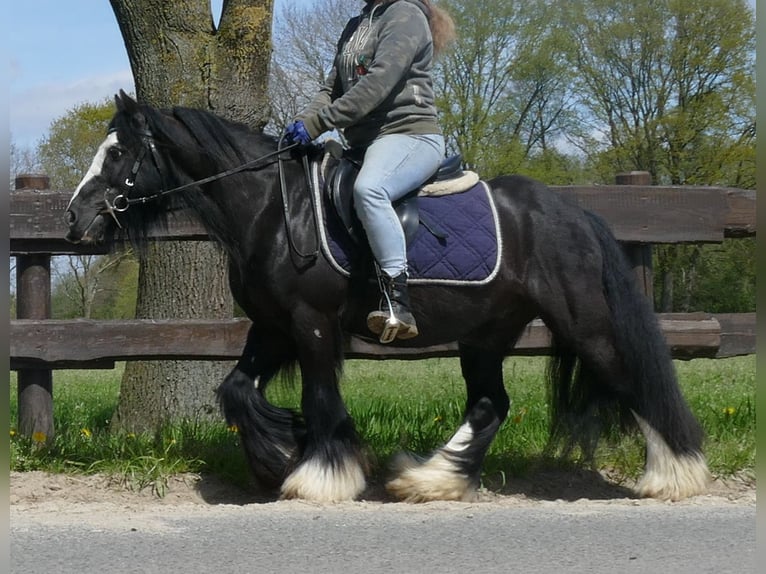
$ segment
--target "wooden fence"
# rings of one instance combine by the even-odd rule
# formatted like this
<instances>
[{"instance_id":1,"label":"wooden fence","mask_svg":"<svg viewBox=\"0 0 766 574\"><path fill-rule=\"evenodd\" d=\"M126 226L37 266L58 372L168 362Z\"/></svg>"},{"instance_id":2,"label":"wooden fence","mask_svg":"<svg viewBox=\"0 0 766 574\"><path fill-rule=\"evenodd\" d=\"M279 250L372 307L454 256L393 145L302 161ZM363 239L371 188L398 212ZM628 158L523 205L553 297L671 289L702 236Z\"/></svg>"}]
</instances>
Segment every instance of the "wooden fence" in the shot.
<instances>
[{"instance_id":1,"label":"wooden fence","mask_svg":"<svg viewBox=\"0 0 766 574\"><path fill-rule=\"evenodd\" d=\"M10 224L10 253L17 258L17 318L10 323L10 368L18 371L20 433L52 432L52 369L79 368L112 368L115 361L173 359L215 360L239 358L249 324L246 319L216 320L127 320L123 321L51 320L51 255L104 253L107 249L72 245L65 241L64 213L72 192L48 190L46 176L20 176L11 195ZM573 196L581 206L605 217L632 261L639 280L648 296L652 296L651 244L720 242L724 239L755 236L755 191L715 187L651 187L647 172L618 174L615 185L553 187L559 192ZM660 314L660 323L674 357L686 359L701 357L716 358L755 353L755 313L725 314ZM457 355L456 343L419 349L393 349L351 337L346 342L347 358L416 359ZM550 336L543 324L534 320L509 355L542 355L549 352ZM175 218L167 231L156 240L207 240L206 232L192 220L181 215Z\"/></svg>"}]
</instances>

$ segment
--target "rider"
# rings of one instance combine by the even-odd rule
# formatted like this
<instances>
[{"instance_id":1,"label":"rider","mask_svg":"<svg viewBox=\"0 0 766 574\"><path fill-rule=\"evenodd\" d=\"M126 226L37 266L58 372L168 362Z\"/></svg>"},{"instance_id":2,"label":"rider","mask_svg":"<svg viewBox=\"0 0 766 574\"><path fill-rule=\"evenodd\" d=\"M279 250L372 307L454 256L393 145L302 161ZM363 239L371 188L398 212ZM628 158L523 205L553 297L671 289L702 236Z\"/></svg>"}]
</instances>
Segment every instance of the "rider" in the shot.
<instances>
[{"instance_id":1,"label":"rider","mask_svg":"<svg viewBox=\"0 0 766 574\"><path fill-rule=\"evenodd\" d=\"M391 203L424 183L436 172L445 154L444 138L438 124L431 71L434 56L454 36L454 25L449 15L428 0L366 0L360 15L349 20L338 42L333 66L324 85L313 100L285 130L288 142L306 144L326 131L341 130L350 149L365 150L363 163L354 185L355 210L364 228L377 265L382 295L379 309L368 314L367 325L383 342L414 337L419 333L411 311L407 285L407 253L404 233Z\"/></svg>"}]
</instances>

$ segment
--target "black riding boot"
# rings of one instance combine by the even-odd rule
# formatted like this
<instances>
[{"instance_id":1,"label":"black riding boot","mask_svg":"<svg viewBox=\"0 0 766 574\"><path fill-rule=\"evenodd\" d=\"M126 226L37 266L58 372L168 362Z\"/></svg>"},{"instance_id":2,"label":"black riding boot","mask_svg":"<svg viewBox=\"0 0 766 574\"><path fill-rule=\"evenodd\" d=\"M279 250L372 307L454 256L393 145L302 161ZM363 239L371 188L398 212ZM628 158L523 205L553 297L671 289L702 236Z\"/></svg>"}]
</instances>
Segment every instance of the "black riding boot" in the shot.
<instances>
[{"instance_id":1,"label":"black riding boot","mask_svg":"<svg viewBox=\"0 0 766 574\"><path fill-rule=\"evenodd\" d=\"M379 309L370 313L367 318L368 328L379 337L380 343L390 343L394 338L409 339L419 335L415 320L410 309L410 304L407 286L407 274L403 272L396 277L392 278L381 272L379 276L381 295Z\"/></svg>"}]
</instances>

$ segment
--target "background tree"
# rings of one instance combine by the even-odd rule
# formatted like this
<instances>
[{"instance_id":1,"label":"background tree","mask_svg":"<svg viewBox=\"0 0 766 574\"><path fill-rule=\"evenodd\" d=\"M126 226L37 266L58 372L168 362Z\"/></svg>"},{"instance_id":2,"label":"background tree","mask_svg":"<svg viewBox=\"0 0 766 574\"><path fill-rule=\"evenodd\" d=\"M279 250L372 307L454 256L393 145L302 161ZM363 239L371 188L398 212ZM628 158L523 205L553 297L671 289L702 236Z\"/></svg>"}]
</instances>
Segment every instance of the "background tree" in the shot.
<instances>
[{"instance_id":1,"label":"background tree","mask_svg":"<svg viewBox=\"0 0 766 574\"><path fill-rule=\"evenodd\" d=\"M679 185L725 185L754 188L755 99L754 68L755 27L753 12L744 0L700 0L696 2L643 0L620 4L606 0L584 0L562 4L574 48L569 54L572 68L576 70L576 91L585 122L599 135L590 141L601 146L591 147L590 158L601 180L608 180L617 172L635 170L650 171L655 182ZM727 262L711 254L721 252L721 248L683 246L661 246L655 249L656 291L661 311L692 310L695 290L710 282L711 257L725 266ZM754 242L746 241L736 249L724 244L723 251L754 248ZM754 286L754 267L740 270Z\"/></svg>"},{"instance_id":2,"label":"background tree","mask_svg":"<svg viewBox=\"0 0 766 574\"><path fill-rule=\"evenodd\" d=\"M109 122L114 112L114 107L111 98L95 103L82 103L70 109L62 116L54 120L49 127L47 133L37 145L37 156L40 168L50 179L51 189L74 190L84 176L90 166L94 153L105 137Z\"/></svg>"},{"instance_id":3,"label":"background tree","mask_svg":"<svg viewBox=\"0 0 766 574\"><path fill-rule=\"evenodd\" d=\"M57 319L70 318L103 319L127 319L135 317L135 308L138 264L135 258L127 251L103 256L92 255L63 258L62 262L52 269L56 278L51 297L52 316Z\"/></svg>"},{"instance_id":4,"label":"background tree","mask_svg":"<svg viewBox=\"0 0 766 574\"><path fill-rule=\"evenodd\" d=\"M559 183L561 172L554 176L553 171L570 172L573 162L566 161L558 148L567 132L575 129L572 96L569 89L572 73L559 47L568 39L555 24L560 15L547 1L518 2L513 0L444 0L442 4L455 20L458 38L437 64L436 84L441 123L452 149L459 149L466 163L486 177L507 173L529 172L535 161L543 158L548 172L544 179L550 183ZM558 170L559 163L566 168Z\"/></svg>"},{"instance_id":5,"label":"background tree","mask_svg":"<svg viewBox=\"0 0 766 574\"><path fill-rule=\"evenodd\" d=\"M272 0L226 0L217 26L208 0L110 0L125 43L135 82L137 99L158 107L181 105L209 110L229 119L242 122L256 129L261 129L269 117L267 87L271 42ZM140 260L137 317L168 318L223 318L232 316L232 305L224 254L213 242L156 242ZM218 415L213 392L232 365L219 362L163 361L159 362L132 362L127 365L122 382L119 404L113 422L115 427L136 430L154 428L171 419Z\"/></svg>"},{"instance_id":6,"label":"background tree","mask_svg":"<svg viewBox=\"0 0 766 574\"><path fill-rule=\"evenodd\" d=\"M15 189L15 179L18 175L38 173L41 171L38 161L33 149L28 147L20 146L11 138L9 149L9 160L10 176L9 189Z\"/></svg>"},{"instance_id":7,"label":"background tree","mask_svg":"<svg viewBox=\"0 0 766 574\"><path fill-rule=\"evenodd\" d=\"M584 119L599 135L603 150L608 150L600 160L609 173L638 169L649 171L657 183L684 184L721 184L733 166L751 171L751 167L742 164L743 156L731 157L734 149L743 155L754 134L754 49L755 31L752 13L744 0L701 0L697 2L641 0L627 3L616 3L605 0L583 0L575 3L562 3L573 48L569 55L570 65L577 70L575 87Z\"/></svg>"},{"instance_id":8,"label":"background tree","mask_svg":"<svg viewBox=\"0 0 766 574\"><path fill-rule=\"evenodd\" d=\"M269 88L272 115L271 128L278 134L307 105L324 83L332 65L338 39L348 19L361 11L362 3L358 0L328 0L317 4L299 4L295 1L285 3L275 19L273 28L274 46Z\"/></svg>"},{"instance_id":9,"label":"background tree","mask_svg":"<svg viewBox=\"0 0 766 574\"><path fill-rule=\"evenodd\" d=\"M88 102L77 105L52 122L46 134L37 145L35 157L40 170L50 178L51 189L74 190L86 173L95 151L104 138L114 110L113 100L109 98L99 102ZM112 254L103 256L90 255L55 257L52 266L54 281L52 296L52 313L54 317L79 317L90 318L104 313L94 311L97 305L108 304L107 291L119 279L113 276L135 265L130 249L122 249ZM133 283L125 285L128 303L132 307L131 316L135 308L135 275L128 274L128 278L133 277Z\"/></svg>"}]
</instances>

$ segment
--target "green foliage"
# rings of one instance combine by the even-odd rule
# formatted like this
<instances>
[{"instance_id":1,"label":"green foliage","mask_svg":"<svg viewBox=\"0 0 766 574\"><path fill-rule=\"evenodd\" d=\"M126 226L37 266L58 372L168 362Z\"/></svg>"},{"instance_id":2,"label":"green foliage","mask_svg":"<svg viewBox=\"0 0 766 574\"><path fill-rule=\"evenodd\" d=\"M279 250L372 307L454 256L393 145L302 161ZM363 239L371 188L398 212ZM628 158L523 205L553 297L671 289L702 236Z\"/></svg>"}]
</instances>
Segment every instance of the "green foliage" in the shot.
<instances>
[{"instance_id":1,"label":"green foliage","mask_svg":"<svg viewBox=\"0 0 766 574\"><path fill-rule=\"evenodd\" d=\"M249 484L249 472L236 433L221 422L179 422L155 433L137 434L109 431L109 422L116 405L122 366L112 371L55 371L54 413L57 435L51 445L17 436L11 426L11 469L112 474L133 489L150 488L161 497L174 473L212 473L241 488ZM465 393L457 359L435 359L419 361L347 361L342 393L371 456L375 475L383 476L389 456L403 449L425 454L446 442L461 422ZM707 434L705 449L713 473L724 476L753 470L755 463L755 356L718 360L699 360L675 363L684 394ZM544 380L544 358L512 357L505 361L505 382L512 401L510 412L490 449L484 467L484 486L500 490L507 481L526 476L542 465L577 466L577 459L548 459L544 451L548 440L548 408ZM616 480L637 477L643 465L644 443L640 436L606 437L597 454L596 463ZM300 386L275 383L269 387L268 398L277 405L297 408L300 403ZM11 378L11 425L18 415L13 374Z\"/></svg>"},{"instance_id":2,"label":"green foliage","mask_svg":"<svg viewBox=\"0 0 766 574\"><path fill-rule=\"evenodd\" d=\"M575 73L575 91L579 97L578 111L584 124L592 126L594 133L577 146L587 153L587 167L597 183L612 183L616 173L635 170L649 171L655 184L714 185L751 189L755 187L755 108L754 57L755 22L753 12L744 0L717 0L617 3L606 0L585 0L574 3L561 3L571 25L567 27L575 50L565 52ZM660 311L747 311L755 309L754 241L737 240L718 246L686 245L658 246L655 250L655 290Z\"/></svg>"},{"instance_id":3,"label":"green foliage","mask_svg":"<svg viewBox=\"0 0 766 574\"><path fill-rule=\"evenodd\" d=\"M138 277L138 262L130 251L103 256L86 256L72 257L58 266L64 271L60 271L52 291L52 316L58 319L76 318L109 319L127 319L135 317L135 307Z\"/></svg>"},{"instance_id":4,"label":"green foliage","mask_svg":"<svg viewBox=\"0 0 766 574\"><path fill-rule=\"evenodd\" d=\"M576 87L582 108L589 112L583 119L601 133L603 156L594 161L609 165L608 174L638 169L649 171L656 182L676 184L748 185L754 172L751 152L754 142L755 111L754 52L755 27L752 11L744 0L701 0L697 2L676 1L661 3L645 0L627 3L616 3L605 0L584 0L566 5L571 24L568 28L577 47L569 56L571 64L577 71Z\"/></svg>"},{"instance_id":5,"label":"green foliage","mask_svg":"<svg viewBox=\"0 0 766 574\"><path fill-rule=\"evenodd\" d=\"M702 245L675 245L655 247L654 264L656 269L654 285L656 295L656 306L663 311L671 310L684 312L701 311L717 313L756 312L756 243L755 238L726 239L722 244Z\"/></svg>"},{"instance_id":6,"label":"green foliage","mask_svg":"<svg viewBox=\"0 0 766 574\"><path fill-rule=\"evenodd\" d=\"M572 71L563 58L561 48L567 41L556 24L558 17L553 7L541 0L522 2L503 0L445 0L442 4L454 18L458 32L457 40L439 62L436 75L437 101L442 125L449 142L461 152L467 165L488 177L508 173L519 173L528 159L554 148L564 132L577 130L569 89Z\"/></svg>"},{"instance_id":7,"label":"green foliage","mask_svg":"<svg viewBox=\"0 0 766 574\"><path fill-rule=\"evenodd\" d=\"M70 109L65 115L53 121L47 134L36 148L42 172L49 176L52 189L73 190L80 182L90 165L96 150L106 135L107 127L114 113L114 103L109 99L99 103L83 103Z\"/></svg>"}]
</instances>

